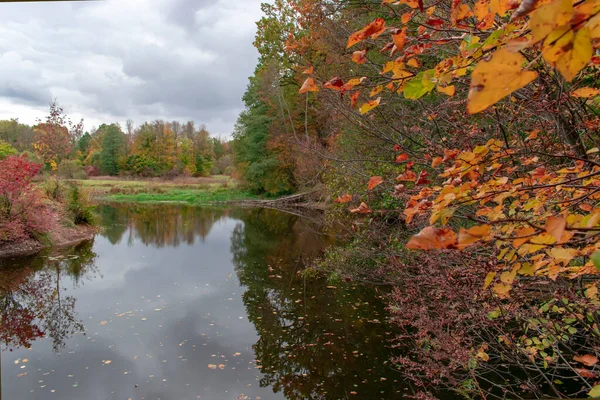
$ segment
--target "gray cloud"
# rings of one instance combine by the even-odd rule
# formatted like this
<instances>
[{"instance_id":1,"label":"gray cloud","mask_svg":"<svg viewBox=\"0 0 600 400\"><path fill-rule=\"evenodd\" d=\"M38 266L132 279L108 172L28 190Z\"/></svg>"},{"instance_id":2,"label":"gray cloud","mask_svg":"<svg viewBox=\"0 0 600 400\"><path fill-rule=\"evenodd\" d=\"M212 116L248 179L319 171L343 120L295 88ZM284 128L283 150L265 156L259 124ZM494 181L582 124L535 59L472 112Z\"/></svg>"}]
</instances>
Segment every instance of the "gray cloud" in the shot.
<instances>
[{"instance_id":1,"label":"gray cloud","mask_svg":"<svg viewBox=\"0 0 600 400\"><path fill-rule=\"evenodd\" d=\"M256 64L257 54L252 45L255 29L254 21L260 19L260 0L134 0L128 1L108 0L103 2L69 3L0 4L4 19L0 32L0 118L19 117L25 122L31 122L43 112L51 98L56 98L76 117L84 117L89 125L115 121L123 123L128 117L137 122L162 118L166 119L195 120L198 124L205 123L210 131L218 135L229 135L242 105L241 97ZM12 115L15 110L26 115Z\"/></svg>"}]
</instances>

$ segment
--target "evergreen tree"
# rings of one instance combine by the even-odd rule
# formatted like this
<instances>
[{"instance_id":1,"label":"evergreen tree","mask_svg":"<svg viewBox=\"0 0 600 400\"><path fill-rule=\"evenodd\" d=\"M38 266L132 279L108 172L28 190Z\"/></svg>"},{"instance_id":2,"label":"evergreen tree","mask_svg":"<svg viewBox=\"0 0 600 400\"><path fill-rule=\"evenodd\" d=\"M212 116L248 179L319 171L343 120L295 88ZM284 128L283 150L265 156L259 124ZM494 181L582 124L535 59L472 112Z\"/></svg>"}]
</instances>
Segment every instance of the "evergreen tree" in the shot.
<instances>
[{"instance_id":1,"label":"evergreen tree","mask_svg":"<svg viewBox=\"0 0 600 400\"><path fill-rule=\"evenodd\" d=\"M108 125L103 124L99 129L103 132L102 149L100 153L101 165L101 172L104 174L113 175L117 175L119 171L121 162L125 154L125 136L118 125L114 124Z\"/></svg>"}]
</instances>

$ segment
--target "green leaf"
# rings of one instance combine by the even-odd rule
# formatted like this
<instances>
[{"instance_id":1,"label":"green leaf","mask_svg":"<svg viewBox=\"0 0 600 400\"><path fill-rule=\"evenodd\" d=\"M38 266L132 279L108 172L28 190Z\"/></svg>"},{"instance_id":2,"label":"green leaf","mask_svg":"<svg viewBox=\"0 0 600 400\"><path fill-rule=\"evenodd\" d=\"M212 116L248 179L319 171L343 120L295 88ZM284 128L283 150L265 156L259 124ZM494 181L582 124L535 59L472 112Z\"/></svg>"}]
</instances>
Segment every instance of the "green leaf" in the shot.
<instances>
[{"instance_id":1,"label":"green leaf","mask_svg":"<svg viewBox=\"0 0 600 400\"><path fill-rule=\"evenodd\" d=\"M492 311L488 314L488 319L492 320L497 318L501 316L502 314L500 309L498 308Z\"/></svg>"},{"instance_id":2,"label":"green leaf","mask_svg":"<svg viewBox=\"0 0 600 400\"><path fill-rule=\"evenodd\" d=\"M433 70L421 71L415 78L414 78L407 82L403 92L405 97L405 98L415 100L420 98L427 93L434 89L435 85L432 81L434 74Z\"/></svg>"},{"instance_id":3,"label":"green leaf","mask_svg":"<svg viewBox=\"0 0 600 400\"><path fill-rule=\"evenodd\" d=\"M600 251L597 251L590 256L592 257L590 257L596 269L600 271Z\"/></svg>"}]
</instances>

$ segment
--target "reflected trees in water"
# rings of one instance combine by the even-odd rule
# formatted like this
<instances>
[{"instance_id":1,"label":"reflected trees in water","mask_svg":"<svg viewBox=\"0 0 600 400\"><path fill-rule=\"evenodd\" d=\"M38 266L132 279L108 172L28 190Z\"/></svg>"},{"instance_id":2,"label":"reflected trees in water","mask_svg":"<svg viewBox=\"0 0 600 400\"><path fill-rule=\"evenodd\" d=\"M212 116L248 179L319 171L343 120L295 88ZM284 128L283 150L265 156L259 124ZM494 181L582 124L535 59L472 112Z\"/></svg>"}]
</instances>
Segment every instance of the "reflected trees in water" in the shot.
<instances>
[{"instance_id":1,"label":"reflected trees in water","mask_svg":"<svg viewBox=\"0 0 600 400\"><path fill-rule=\"evenodd\" d=\"M406 390L399 373L388 365L387 361L394 350L389 347L388 338L391 334L382 322L386 319L384 305L375 289L355 287L339 282L334 285L323 279L307 277L303 272L310 262L320 255L330 239L319 235L320 228L304 219L269 210L253 210L236 214L242 221L233 231L231 243L234 264L240 282L246 289L243 299L250 320L255 326L260 338L253 347L263 375L260 383L262 387L272 386L275 392L283 392L288 399L334 399L347 398L355 394L362 398L383 399L398 398Z\"/></svg>"}]
</instances>

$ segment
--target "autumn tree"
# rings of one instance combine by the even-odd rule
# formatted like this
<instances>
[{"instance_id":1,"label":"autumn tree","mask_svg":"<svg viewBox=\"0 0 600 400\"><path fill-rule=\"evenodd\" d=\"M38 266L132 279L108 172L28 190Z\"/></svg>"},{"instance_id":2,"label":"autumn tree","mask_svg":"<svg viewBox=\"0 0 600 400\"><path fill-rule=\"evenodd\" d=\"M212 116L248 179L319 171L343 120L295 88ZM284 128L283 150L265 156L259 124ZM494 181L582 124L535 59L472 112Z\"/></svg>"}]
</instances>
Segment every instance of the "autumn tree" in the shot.
<instances>
[{"instance_id":1,"label":"autumn tree","mask_svg":"<svg viewBox=\"0 0 600 400\"><path fill-rule=\"evenodd\" d=\"M492 384L494 396L525 396L524 392L561 397L585 392L593 396L599 392L598 377L591 369L597 362L596 340L597 282L597 169L598 89L596 85L599 8L595 2L562 0L545 2L471 1L438 2L385 0L381 3L306 0L287 4L291 7L277 17L270 7L267 20L277 19L282 32L287 31L285 46L267 47L289 59L293 77L306 101L328 111L327 147L316 148L328 168L327 183L341 211L370 217L353 225L354 234L361 239L346 260L361 260L374 271L386 271L380 279L400 278L423 283L424 292L398 284L398 319L418 336L411 359L398 360L423 388L433 380L459 387L481 394ZM501 360L524 375L516 390L500 378L495 360ZM550 378L553 373L584 384L576 388L558 387ZM444 306L428 299L433 290ZM413 250L435 252L429 257ZM538 285L545 285L549 290L537 291ZM285 8L282 1L272 7Z\"/></svg>"},{"instance_id":2,"label":"autumn tree","mask_svg":"<svg viewBox=\"0 0 600 400\"><path fill-rule=\"evenodd\" d=\"M33 128L36 133L36 137L34 145L36 152L46 165L50 166L54 171L61 161L68 156L71 151L74 144L78 141L81 136L83 127L83 120L76 124L72 123L65 113L63 107L59 106L57 102L53 101L50 105L49 114L44 121L38 120L38 124Z\"/></svg>"}]
</instances>

